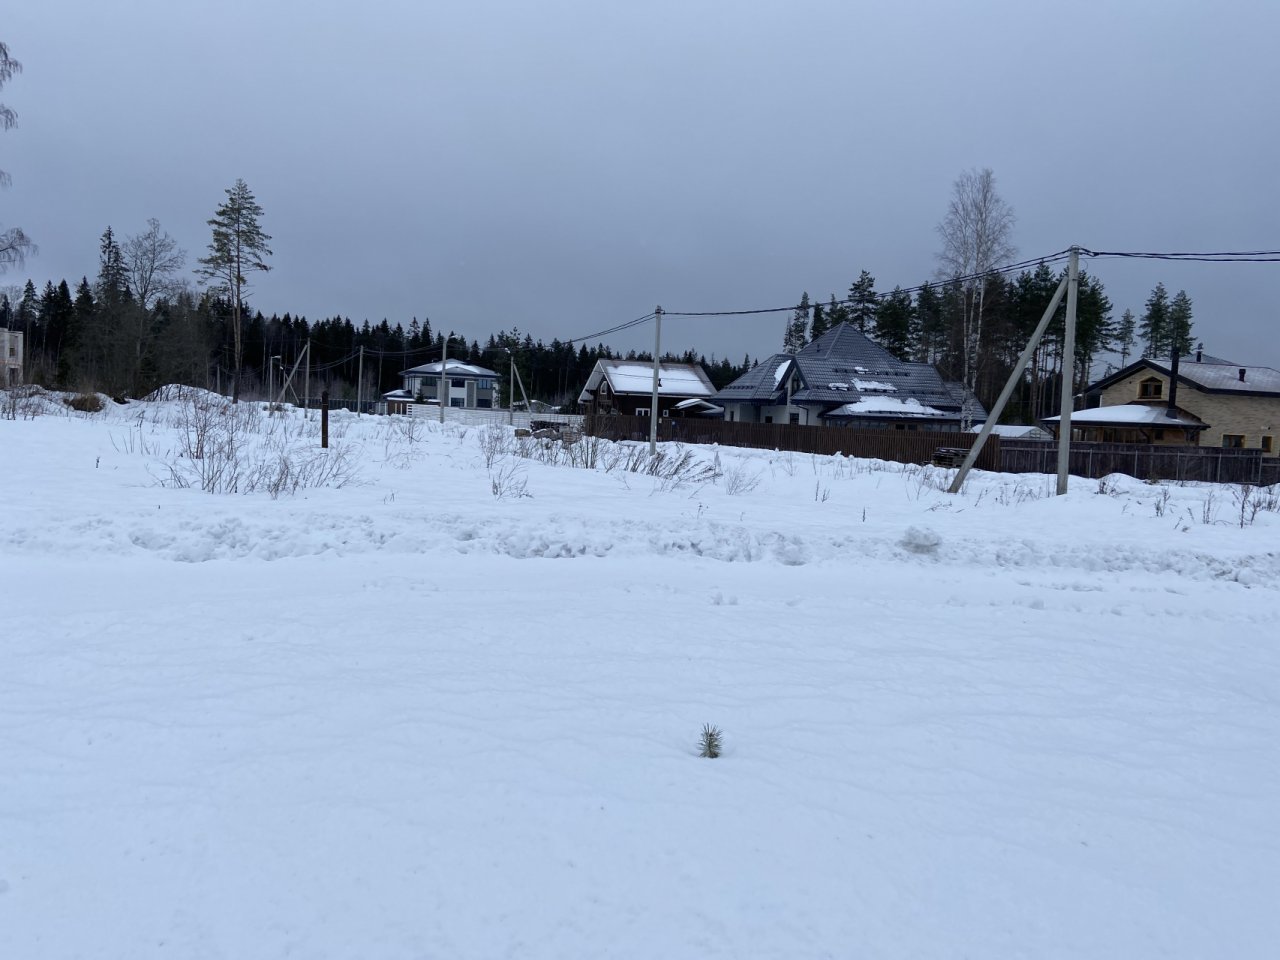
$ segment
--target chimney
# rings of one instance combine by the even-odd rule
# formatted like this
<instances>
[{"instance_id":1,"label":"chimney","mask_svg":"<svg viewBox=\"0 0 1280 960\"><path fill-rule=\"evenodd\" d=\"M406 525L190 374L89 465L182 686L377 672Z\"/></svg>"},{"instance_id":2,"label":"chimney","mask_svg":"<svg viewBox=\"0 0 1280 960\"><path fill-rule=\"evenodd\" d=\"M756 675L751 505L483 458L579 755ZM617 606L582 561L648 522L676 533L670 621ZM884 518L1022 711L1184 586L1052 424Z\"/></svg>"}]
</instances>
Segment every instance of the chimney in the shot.
<instances>
[{"instance_id":1,"label":"chimney","mask_svg":"<svg viewBox=\"0 0 1280 960\"><path fill-rule=\"evenodd\" d=\"M1197 345L1195 357L1195 362L1199 363L1202 362L1202 358L1203 344L1201 343Z\"/></svg>"},{"instance_id":2,"label":"chimney","mask_svg":"<svg viewBox=\"0 0 1280 960\"><path fill-rule=\"evenodd\" d=\"M1238 373L1240 383L1241 382L1245 382L1246 378L1246 368L1239 368Z\"/></svg>"},{"instance_id":3,"label":"chimney","mask_svg":"<svg viewBox=\"0 0 1280 960\"><path fill-rule=\"evenodd\" d=\"M1172 352L1171 370L1167 414L1169 418L1177 420L1178 416L1176 402L1181 348L1175 342Z\"/></svg>"}]
</instances>

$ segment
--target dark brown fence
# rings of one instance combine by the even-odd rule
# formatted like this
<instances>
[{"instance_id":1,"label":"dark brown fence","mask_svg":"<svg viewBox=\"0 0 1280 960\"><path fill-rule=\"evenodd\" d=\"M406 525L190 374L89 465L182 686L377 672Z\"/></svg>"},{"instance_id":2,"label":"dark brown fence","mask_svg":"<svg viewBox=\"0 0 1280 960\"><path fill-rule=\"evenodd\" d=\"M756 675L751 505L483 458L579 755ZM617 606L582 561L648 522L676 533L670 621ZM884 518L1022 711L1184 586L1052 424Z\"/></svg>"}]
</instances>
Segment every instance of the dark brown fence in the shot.
<instances>
[{"instance_id":1,"label":"dark brown fence","mask_svg":"<svg viewBox=\"0 0 1280 960\"><path fill-rule=\"evenodd\" d=\"M969 449L976 438L976 434L936 431L862 430L840 427L745 423L693 418L689 419L660 419L658 440L782 450L827 455L839 454L862 458L873 458L906 463L929 464L940 448ZM608 415L589 415L584 418L583 433L612 440L648 441L651 422L648 417ZM989 470L1000 470L1000 438L992 435L981 454L976 466Z\"/></svg>"},{"instance_id":2,"label":"dark brown fence","mask_svg":"<svg viewBox=\"0 0 1280 960\"><path fill-rule=\"evenodd\" d=\"M1096 478L1119 472L1140 479L1272 484L1280 480L1280 459L1264 456L1261 450L1224 449L1201 447L1178 447L1074 441L1071 445L1069 472L1073 475ZM1004 440L1001 447L1001 469L1007 472L1032 473L1057 473L1057 441Z\"/></svg>"},{"instance_id":3,"label":"dark brown fence","mask_svg":"<svg viewBox=\"0 0 1280 960\"><path fill-rule=\"evenodd\" d=\"M794 451L825 455L841 455L922 464L931 462L939 449L969 449L976 438L974 434L936 431L862 430L841 427L738 423L706 419L661 419L658 440ZM1269 484L1280 483L1280 458L1266 456L1259 450L1156 446L1073 441L1069 469L1072 475L1097 478L1116 472L1143 479ZM1057 442L1005 438L991 435L976 464L980 469L1021 473L1057 473ZM649 417L589 415L584 418L583 433L613 440L648 441L650 425Z\"/></svg>"}]
</instances>

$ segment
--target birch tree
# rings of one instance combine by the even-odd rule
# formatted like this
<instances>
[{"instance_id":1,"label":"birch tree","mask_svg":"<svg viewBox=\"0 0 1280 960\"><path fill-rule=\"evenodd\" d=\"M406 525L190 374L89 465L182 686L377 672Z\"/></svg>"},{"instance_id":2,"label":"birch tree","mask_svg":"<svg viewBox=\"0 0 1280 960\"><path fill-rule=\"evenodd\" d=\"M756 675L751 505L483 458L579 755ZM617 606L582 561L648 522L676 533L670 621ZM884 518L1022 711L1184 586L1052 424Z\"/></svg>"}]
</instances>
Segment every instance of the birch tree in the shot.
<instances>
[{"instance_id":1,"label":"birch tree","mask_svg":"<svg viewBox=\"0 0 1280 960\"><path fill-rule=\"evenodd\" d=\"M937 228L943 246L937 255L943 279L962 278L963 303L961 341L962 380L970 390L976 389L979 359L982 347L984 298L991 269L1012 258L1015 252L1011 239L1015 218L1013 210L996 192L994 174L990 168L963 172L955 182L947 213Z\"/></svg>"},{"instance_id":2,"label":"birch tree","mask_svg":"<svg viewBox=\"0 0 1280 960\"><path fill-rule=\"evenodd\" d=\"M213 229L207 255L199 260L196 272L199 277L227 296L231 306L234 353L233 403L238 402L243 362L243 315L244 293L249 285L245 275L247 271L267 271L271 268L264 260L273 253L266 244L272 238L263 232L258 222L264 211L244 181L238 178L234 185L226 190L227 200L217 208L214 217L207 222Z\"/></svg>"},{"instance_id":3,"label":"birch tree","mask_svg":"<svg viewBox=\"0 0 1280 960\"><path fill-rule=\"evenodd\" d=\"M36 247L20 227L0 228L0 274L10 265L22 266L26 255L36 253ZM7 45L0 41L0 88L23 69L21 63L11 57ZM0 130L8 130L16 125L17 114L13 110L0 102ZM0 169L0 187L8 186L11 177L4 171Z\"/></svg>"}]
</instances>

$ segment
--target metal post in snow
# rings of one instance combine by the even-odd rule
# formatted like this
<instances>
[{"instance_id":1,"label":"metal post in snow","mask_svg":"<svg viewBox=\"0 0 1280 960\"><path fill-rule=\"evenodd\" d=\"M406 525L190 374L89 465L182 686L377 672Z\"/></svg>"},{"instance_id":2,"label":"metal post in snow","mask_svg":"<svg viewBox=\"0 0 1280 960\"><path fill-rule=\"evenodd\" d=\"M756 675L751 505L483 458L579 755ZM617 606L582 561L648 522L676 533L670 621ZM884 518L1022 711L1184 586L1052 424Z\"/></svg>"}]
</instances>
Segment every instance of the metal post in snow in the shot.
<instances>
[{"instance_id":1,"label":"metal post in snow","mask_svg":"<svg viewBox=\"0 0 1280 960\"><path fill-rule=\"evenodd\" d=\"M327 389L321 393L321 444L322 448L328 448L329 402L329 393Z\"/></svg>"},{"instance_id":2,"label":"metal post in snow","mask_svg":"<svg viewBox=\"0 0 1280 960\"><path fill-rule=\"evenodd\" d=\"M1074 401L1074 359L1078 292L1079 248L1074 246L1069 251L1067 304L1063 347L1061 396L1058 445L1057 496L1065 495L1068 491L1069 463L1071 435L1071 417Z\"/></svg>"},{"instance_id":3,"label":"metal post in snow","mask_svg":"<svg viewBox=\"0 0 1280 960\"><path fill-rule=\"evenodd\" d=\"M660 372L660 345L662 308L658 306L655 310L655 345L654 349L652 387L650 418L651 417L649 451L651 456L656 454L657 431L658 427Z\"/></svg>"}]
</instances>

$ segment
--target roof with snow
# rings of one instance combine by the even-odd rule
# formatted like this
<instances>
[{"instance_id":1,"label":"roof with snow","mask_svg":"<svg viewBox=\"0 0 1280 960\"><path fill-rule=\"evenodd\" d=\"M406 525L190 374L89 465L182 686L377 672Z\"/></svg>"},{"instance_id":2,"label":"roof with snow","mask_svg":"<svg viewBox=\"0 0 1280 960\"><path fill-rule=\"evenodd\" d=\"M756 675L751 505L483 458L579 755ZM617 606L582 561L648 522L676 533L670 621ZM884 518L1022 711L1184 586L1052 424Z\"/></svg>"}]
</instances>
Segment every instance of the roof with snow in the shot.
<instances>
[{"instance_id":1,"label":"roof with snow","mask_svg":"<svg viewBox=\"0 0 1280 960\"><path fill-rule=\"evenodd\" d=\"M1167 406L1133 403L1100 407L1072 412L1071 421L1073 425L1147 426L1204 429L1209 425L1193 415L1179 409L1177 417L1169 417ZM1046 423L1055 423L1060 420L1060 416L1043 418Z\"/></svg>"},{"instance_id":2,"label":"roof with snow","mask_svg":"<svg viewBox=\"0 0 1280 960\"><path fill-rule=\"evenodd\" d=\"M602 359L595 365L579 398L579 402L590 402L603 381L614 394L651 396L653 387L653 363ZM664 363L659 364L659 395L666 397L701 398L711 399L716 391L700 364Z\"/></svg>"},{"instance_id":3,"label":"roof with snow","mask_svg":"<svg viewBox=\"0 0 1280 960\"><path fill-rule=\"evenodd\" d=\"M895 397L877 396L869 396L840 406L823 414L824 418L841 418L864 417L881 418L885 417L900 418L956 419L956 413L943 411L923 404L913 398L900 399Z\"/></svg>"},{"instance_id":4,"label":"roof with snow","mask_svg":"<svg viewBox=\"0 0 1280 960\"><path fill-rule=\"evenodd\" d=\"M1206 392L1255 395L1280 395L1280 371L1270 367L1245 365L1202 354L1198 362L1192 354L1179 359L1178 381ZM1099 391L1129 377L1145 368L1171 377L1171 362L1142 358L1129 366L1098 381L1090 387L1089 391Z\"/></svg>"},{"instance_id":5,"label":"roof with snow","mask_svg":"<svg viewBox=\"0 0 1280 960\"><path fill-rule=\"evenodd\" d=\"M1006 438L1033 439L1048 439L1051 435L1041 427L1033 425L1017 424L995 424L992 429L993 434ZM978 423L970 428L970 432L976 434L982 430L984 423Z\"/></svg>"},{"instance_id":6,"label":"roof with snow","mask_svg":"<svg viewBox=\"0 0 1280 960\"><path fill-rule=\"evenodd\" d=\"M460 377L489 378L497 378L499 374L490 369L454 360L447 360L447 372L449 376ZM441 362L436 362L425 364L402 371L401 375L407 375L440 374Z\"/></svg>"},{"instance_id":7,"label":"roof with snow","mask_svg":"<svg viewBox=\"0 0 1280 960\"><path fill-rule=\"evenodd\" d=\"M919 406L933 408L941 416L959 419L964 408L966 392L944 382L934 365L902 361L845 322L840 323L795 354L774 354L716 393L716 403L739 402L762 404L785 403L788 380L798 373L799 383L790 396L793 404L820 406L854 404L869 396L890 397L915 401ZM969 394L969 414L974 420L986 417L980 403Z\"/></svg>"}]
</instances>

